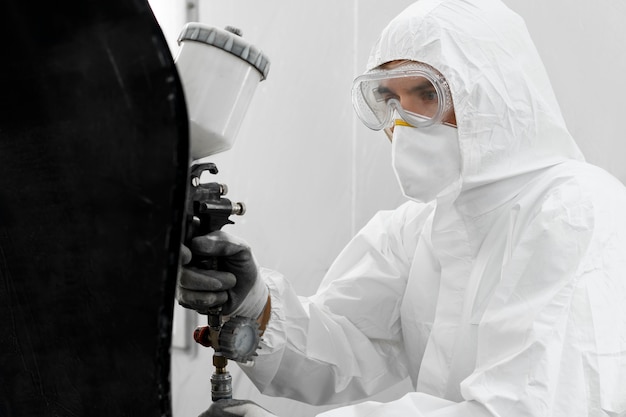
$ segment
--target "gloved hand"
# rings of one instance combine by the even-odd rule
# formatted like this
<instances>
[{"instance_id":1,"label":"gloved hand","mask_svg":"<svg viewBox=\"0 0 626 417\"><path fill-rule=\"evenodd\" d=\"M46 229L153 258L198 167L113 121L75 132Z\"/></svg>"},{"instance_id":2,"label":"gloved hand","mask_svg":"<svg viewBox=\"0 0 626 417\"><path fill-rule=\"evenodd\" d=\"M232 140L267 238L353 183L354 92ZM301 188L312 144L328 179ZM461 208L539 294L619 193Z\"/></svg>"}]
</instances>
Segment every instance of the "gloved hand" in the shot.
<instances>
[{"instance_id":1,"label":"gloved hand","mask_svg":"<svg viewBox=\"0 0 626 417\"><path fill-rule=\"evenodd\" d=\"M209 409L200 415L199 417L278 417L251 401L243 400L224 399L214 402Z\"/></svg>"},{"instance_id":2,"label":"gloved hand","mask_svg":"<svg viewBox=\"0 0 626 417\"><path fill-rule=\"evenodd\" d=\"M193 263L183 268L178 278L177 289L177 301L184 307L193 309L201 313L207 313L210 308L222 305L222 315L234 315L256 318L263 312L268 295L268 290L259 274L258 268L252 254L250 247L243 241L221 231L217 231L206 235L193 238L189 248L182 246L181 251L181 258L183 266L189 264L191 260L213 257L219 259L220 270L204 269Z\"/></svg>"}]
</instances>

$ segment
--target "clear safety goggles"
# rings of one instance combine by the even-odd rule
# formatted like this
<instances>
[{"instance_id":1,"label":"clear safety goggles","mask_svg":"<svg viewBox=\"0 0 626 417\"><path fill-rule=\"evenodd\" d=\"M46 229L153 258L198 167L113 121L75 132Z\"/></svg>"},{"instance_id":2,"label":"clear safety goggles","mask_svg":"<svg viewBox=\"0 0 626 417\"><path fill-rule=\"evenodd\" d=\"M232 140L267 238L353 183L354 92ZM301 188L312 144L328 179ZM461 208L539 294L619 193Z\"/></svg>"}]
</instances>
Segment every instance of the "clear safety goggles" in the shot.
<instances>
[{"instance_id":1,"label":"clear safety goggles","mask_svg":"<svg viewBox=\"0 0 626 417\"><path fill-rule=\"evenodd\" d=\"M388 127L394 122L394 112L412 127L426 127L440 122L453 105L448 84L442 75L436 70L428 65L412 61L408 61L392 69L373 69L355 79L352 88L352 102L357 115L368 128L378 130Z\"/></svg>"}]
</instances>

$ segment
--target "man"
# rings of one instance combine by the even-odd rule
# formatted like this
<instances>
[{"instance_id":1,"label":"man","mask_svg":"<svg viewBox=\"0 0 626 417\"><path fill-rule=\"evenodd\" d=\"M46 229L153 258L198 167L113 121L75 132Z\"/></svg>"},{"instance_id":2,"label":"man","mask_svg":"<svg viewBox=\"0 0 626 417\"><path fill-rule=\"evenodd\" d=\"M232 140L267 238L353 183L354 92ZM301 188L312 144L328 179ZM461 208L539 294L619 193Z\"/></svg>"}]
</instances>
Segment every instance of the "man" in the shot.
<instances>
[{"instance_id":1,"label":"man","mask_svg":"<svg viewBox=\"0 0 626 417\"><path fill-rule=\"evenodd\" d=\"M355 80L352 98L358 115L369 128L390 132L394 169L404 194L411 200L394 211L378 213L350 242L329 269L316 295L299 299L280 275L270 271L259 273L248 247L222 232L195 239L190 250L195 255L227 256L231 273L184 268L179 285L179 303L198 310L222 303L226 312L260 318L266 326L263 348L254 366L243 369L262 392L315 404L340 404L362 399L410 376L417 391L390 403L366 402L326 412L325 416L626 416L626 205L624 185L605 172L586 163L565 125L547 76L522 20L497 0L422 0L407 8L387 26L372 51L366 73ZM217 401L205 415L272 415L251 402ZM185 249L184 262L191 256Z\"/></svg>"}]
</instances>

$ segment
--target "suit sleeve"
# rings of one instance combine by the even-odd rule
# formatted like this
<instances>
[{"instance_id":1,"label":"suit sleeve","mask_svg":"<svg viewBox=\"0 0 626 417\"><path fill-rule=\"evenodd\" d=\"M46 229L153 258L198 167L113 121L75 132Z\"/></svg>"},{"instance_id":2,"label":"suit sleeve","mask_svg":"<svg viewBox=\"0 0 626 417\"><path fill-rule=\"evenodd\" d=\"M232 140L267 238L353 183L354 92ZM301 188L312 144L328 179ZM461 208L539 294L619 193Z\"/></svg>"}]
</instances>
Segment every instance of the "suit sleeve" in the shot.
<instances>
[{"instance_id":1,"label":"suit sleeve","mask_svg":"<svg viewBox=\"0 0 626 417\"><path fill-rule=\"evenodd\" d=\"M399 309L416 243L424 223L432 211L432 206L409 203L394 211L378 213L352 240L333 263L316 294L309 298L298 297L284 278L274 271L263 272L271 292L272 311L260 353L253 367L242 367L263 394L287 397L311 404L336 404L360 399L387 388L403 380L407 375L404 347L402 340Z\"/></svg>"}]
</instances>

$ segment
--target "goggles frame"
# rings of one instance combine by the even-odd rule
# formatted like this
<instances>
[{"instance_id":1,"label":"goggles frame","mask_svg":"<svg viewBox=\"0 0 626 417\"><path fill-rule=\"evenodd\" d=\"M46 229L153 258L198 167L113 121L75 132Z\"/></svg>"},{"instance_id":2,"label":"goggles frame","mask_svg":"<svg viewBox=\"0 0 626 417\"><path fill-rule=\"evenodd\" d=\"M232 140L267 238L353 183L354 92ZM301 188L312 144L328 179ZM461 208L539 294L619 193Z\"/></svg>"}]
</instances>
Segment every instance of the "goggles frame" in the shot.
<instances>
[{"instance_id":1,"label":"goggles frame","mask_svg":"<svg viewBox=\"0 0 626 417\"><path fill-rule=\"evenodd\" d=\"M452 108L452 100L449 85L441 73L429 65L413 61L407 61L395 68L389 69L375 68L355 78L352 89L352 98L353 106L360 120L369 128L373 130L381 130L393 124L395 111L406 122L414 127L426 127L442 122L444 116ZM375 106L371 99L380 104L385 99L376 91L364 92L363 87L374 82L390 79L422 77L432 84L439 100L437 110L431 118L404 109L397 98L387 99L383 105ZM371 97L370 101L365 97Z\"/></svg>"}]
</instances>

